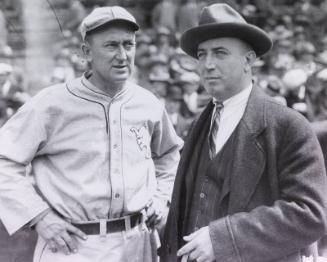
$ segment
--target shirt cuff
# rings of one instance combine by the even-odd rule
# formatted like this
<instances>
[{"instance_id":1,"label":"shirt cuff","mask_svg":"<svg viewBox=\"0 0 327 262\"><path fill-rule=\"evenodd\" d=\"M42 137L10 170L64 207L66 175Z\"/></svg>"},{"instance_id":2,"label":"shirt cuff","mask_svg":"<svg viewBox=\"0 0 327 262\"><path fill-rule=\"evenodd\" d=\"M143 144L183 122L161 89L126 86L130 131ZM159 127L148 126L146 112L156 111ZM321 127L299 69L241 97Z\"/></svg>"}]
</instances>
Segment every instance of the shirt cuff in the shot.
<instances>
[{"instance_id":1,"label":"shirt cuff","mask_svg":"<svg viewBox=\"0 0 327 262\"><path fill-rule=\"evenodd\" d=\"M49 208L45 210L38 215L29 222L28 225L31 229L32 228L41 220L50 212L51 212L51 208Z\"/></svg>"}]
</instances>

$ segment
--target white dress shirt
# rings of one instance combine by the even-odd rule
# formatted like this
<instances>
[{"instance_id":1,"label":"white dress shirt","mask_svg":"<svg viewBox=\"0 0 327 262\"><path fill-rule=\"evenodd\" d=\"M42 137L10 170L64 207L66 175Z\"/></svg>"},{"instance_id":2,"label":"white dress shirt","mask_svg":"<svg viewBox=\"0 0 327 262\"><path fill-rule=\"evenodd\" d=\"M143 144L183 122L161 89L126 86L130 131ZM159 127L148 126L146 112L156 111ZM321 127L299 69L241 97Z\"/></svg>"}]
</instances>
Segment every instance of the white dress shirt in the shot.
<instances>
[{"instance_id":1,"label":"white dress shirt","mask_svg":"<svg viewBox=\"0 0 327 262\"><path fill-rule=\"evenodd\" d=\"M248 99L252 89L252 83L250 86L239 93L228 99L223 102L224 107L221 111L220 117L219 128L215 141L216 145L216 155L220 151L231 135L240 121L244 114ZM215 111L214 108L212 116L214 115ZM211 121L212 124L212 118Z\"/></svg>"}]
</instances>

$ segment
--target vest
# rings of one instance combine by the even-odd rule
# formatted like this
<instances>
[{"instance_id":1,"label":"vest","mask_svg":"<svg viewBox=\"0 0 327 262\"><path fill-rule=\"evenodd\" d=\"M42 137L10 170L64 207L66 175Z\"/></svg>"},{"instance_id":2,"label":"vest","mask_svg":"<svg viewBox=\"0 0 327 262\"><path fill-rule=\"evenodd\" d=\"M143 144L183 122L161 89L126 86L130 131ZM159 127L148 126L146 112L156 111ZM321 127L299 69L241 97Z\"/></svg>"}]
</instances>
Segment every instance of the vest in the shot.
<instances>
[{"instance_id":1,"label":"vest","mask_svg":"<svg viewBox=\"0 0 327 262\"><path fill-rule=\"evenodd\" d=\"M230 175L233 164L233 157L235 145L235 139L238 128L238 125L223 147L218 153L214 159L210 160L208 139L207 138L202 146L198 169L196 173L194 193L189 214L189 222L187 226L187 235L205 226L208 226L210 222L227 215L228 202L229 198L228 193L229 191Z\"/></svg>"}]
</instances>

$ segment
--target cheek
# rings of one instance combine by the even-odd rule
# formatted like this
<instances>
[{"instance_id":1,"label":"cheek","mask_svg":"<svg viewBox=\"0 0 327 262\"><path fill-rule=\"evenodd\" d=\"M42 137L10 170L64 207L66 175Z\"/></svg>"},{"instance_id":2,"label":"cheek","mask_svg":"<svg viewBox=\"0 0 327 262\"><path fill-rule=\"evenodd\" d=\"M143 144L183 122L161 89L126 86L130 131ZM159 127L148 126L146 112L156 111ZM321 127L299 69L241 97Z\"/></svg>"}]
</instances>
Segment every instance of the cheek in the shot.
<instances>
[{"instance_id":1,"label":"cheek","mask_svg":"<svg viewBox=\"0 0 327 262\"><path fill-rule=\"evenodd\" d=\"M109 52L98 52L96 53L95 53L93 57L93 61L97 61L98 64L107 65L107 64L112 62L114 58L114 54L113 54Z\"/></svg>"},{"instance_id":2,"label":"cheek","mask_svg":"<svg viewBox=\"0 0 327 262\"><path fill-rule=\"evenodd\" d=\"M198 70L201 82L203 83L204 79L203 79L205 75L206 70L204 66L204 64L203 66L200 62L198 65Z\"/></svg>"},{"instance_id":3,"label":"cheek","mask_svg":"<svg viewBox=\"0 0 327 262\"><path fill-rule=\"evenodd\" d=\"M135 56L135 50L132 51L128 53L127 54L127 58L130 63L130 64L134 64Z\"/></svg>"}]
</instances>

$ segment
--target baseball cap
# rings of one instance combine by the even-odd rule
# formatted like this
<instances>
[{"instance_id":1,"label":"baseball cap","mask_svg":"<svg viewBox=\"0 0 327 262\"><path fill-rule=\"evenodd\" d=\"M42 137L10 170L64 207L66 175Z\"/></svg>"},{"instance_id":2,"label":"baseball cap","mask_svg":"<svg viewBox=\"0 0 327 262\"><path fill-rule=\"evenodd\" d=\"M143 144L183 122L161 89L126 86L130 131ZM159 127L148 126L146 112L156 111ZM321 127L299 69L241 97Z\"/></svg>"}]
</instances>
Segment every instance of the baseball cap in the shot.
<instances>
[{"instance_id":1,"label":"baseball cap","mask_svg":"<svg viewBox=\"0 0 327 262\"><path fill-rule=\"evenodd\" d=\"M95 8L88 16L84 18L81 24L81 34L84 41L86 34L86 33L95 29L101 26L110 22L117 21L122 21L126 22L131 25L131 26L135 32L139 29L139 25L138 25L134 16L125 9L119 6L111 6L109 7L103 7Z\"/></svg>"}]
</instances>

